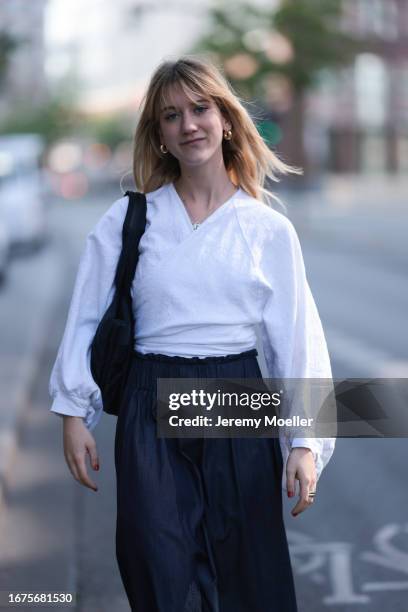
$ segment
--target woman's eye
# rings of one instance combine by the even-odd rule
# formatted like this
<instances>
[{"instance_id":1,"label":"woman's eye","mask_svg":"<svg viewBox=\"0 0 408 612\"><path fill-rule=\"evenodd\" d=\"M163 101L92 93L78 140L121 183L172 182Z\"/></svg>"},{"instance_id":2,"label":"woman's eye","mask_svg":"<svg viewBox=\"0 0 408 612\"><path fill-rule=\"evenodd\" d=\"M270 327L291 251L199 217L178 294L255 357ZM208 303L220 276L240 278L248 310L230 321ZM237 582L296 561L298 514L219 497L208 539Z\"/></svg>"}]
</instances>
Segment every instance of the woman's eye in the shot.
<instances>
[{"instance_id":1,"label":"woman's eye","mask_svg":"<svg viewBox=\"0 0 408 612\"><path fill-rule=\"evenodd\" d=\"M207 109L207 107L203 106L196 106L194 110L197 111L201 111L197 114L203 114ZM176 113L171 113L165 117L166 121L172 121L173 117L174 117L178 114Z\"/></svg>"}]
</instances>

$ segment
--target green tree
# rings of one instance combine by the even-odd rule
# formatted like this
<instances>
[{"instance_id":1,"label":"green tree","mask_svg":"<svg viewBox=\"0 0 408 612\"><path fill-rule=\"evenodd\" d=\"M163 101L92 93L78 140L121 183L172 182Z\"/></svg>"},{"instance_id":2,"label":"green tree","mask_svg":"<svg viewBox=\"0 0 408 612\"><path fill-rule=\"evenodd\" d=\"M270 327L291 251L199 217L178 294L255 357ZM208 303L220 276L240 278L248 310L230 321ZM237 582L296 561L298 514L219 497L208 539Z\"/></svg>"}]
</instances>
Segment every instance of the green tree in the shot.
<instances>
[{"instance_id":1,"label":"green tree","mask_svg":"<svg viewBox=\"0 0 408 612\"><path fill-rule=\"evenodd\" d=\"M99 118L101 117L88 117L83 119L82 124L82 131L92 137L97 141L106 144L112 149L113 149L120 143L127 140L132 136L133 130L133 117L131 118L121 113Z\"/></svg>"},{"instance_id":2,"label":"green tree","mask_svg":"<svg viewBox=\"0 0 408 612\"><path fill-rule=\"evenodd\" d=\"M189 52L209 54L221 65L235 90L245 98L262 100L265 96L265 89L268 77L275 74L283 77L290 87L291 97L289 110L282 115L284 132L291 147L285 148L290 162L304 167L307 177L308 167L303 139L305 93L318 83L323 70L338 68L350 64L361 49L361 44L341 30L339 23L341 15L341 0L282 0L278 8L261 8L249 2L233 2L229 0L220 0L209 12L209 29L193 46ZM270 35L275 35L275 40L287 42L287 47L291 52L285 61L274 59L273 39ZM238 74L240 65L243 73ZM235 65L230 62L236 58Z\"/></svg>"},{"instance_id":3,"label":"green tree","mask_svg":"<svg viewBox=\"0 0 408 612\"><path fill-rule=\"evenodd\" d=\"M43 135L47 143L51 143L58 138L74 132L78 119L76 112L68 103L58 99L54 99L38 108L32 107L27 104L21 105L16 105L13 110L9 113L0 124L0 133L37 133Z\"/></svg>"}]
</instances>

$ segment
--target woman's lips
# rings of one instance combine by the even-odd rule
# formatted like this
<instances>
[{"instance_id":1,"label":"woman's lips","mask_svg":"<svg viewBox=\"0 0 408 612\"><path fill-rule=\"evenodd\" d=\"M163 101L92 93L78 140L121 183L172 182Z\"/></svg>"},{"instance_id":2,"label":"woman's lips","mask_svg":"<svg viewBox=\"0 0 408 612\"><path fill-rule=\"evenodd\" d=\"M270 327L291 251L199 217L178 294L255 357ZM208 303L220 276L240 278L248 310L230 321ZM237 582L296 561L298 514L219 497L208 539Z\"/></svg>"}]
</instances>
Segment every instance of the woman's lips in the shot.
<instances>
[{"instance_id":1,"label":"woman's lips","mask_svg":"<svg viewBox=\"0 0 408 612\"><path fill-rule=\"evenodd\" d=\"M203 141L204 139L202 138L200 139L195 139L195 140L184 143L182 144L186 145L197 144L199 142Z\"/></svg>"}]
</instances>

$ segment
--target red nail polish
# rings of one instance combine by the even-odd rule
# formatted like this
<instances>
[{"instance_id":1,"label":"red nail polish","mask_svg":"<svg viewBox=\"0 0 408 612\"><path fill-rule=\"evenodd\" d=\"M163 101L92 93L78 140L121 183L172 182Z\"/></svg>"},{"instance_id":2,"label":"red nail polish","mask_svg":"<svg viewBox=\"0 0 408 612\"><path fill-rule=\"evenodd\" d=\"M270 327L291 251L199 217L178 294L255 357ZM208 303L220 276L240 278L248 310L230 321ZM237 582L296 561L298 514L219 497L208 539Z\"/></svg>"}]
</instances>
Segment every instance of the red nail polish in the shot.
<instances>
[{"instance_id":1,"label":"red nail polish","mask_svg":"<svg viewBox=\"0 0 408 612\"><path fill-rule=\"evenodd\" d=\"M99 470L99 464L96 464L95 466L95 470Z\"/></svg>"}]
</instances>

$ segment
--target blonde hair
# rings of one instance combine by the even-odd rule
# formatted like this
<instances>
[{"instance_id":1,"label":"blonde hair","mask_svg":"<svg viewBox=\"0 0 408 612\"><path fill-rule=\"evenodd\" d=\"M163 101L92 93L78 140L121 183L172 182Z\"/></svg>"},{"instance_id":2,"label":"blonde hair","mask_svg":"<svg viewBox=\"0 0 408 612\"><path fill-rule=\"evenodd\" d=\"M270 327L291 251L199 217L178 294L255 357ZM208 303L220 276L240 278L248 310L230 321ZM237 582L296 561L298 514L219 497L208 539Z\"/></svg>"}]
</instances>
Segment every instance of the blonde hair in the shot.
<instances>
[{"instance_id":1,"label":"blonde hair","mask_svg":"<svg viewBox=\"0 0 408 612\"><path fill-rule=\"evenodd\" d=\"M141 104L140 115L134 138L133 173L135 183L138 189L146 193L153 191L165 184L173 181L180 176L180 168L178 160L170 153L164 154L160 151L159 120L161 108L169 103L168 96L173 85L179 85L188 98L192 100L191 93L212 99L217 105L220 111L232 124L232 139L222 141L224 163L230 180L252 196L266 203L269 196L282 204L277 197L264 187L265 178L280 182L275 173L288 174L303 174L303 169L285 164L267 145L259 133L251 117L219 68L205 58L194 55L185 55L173 61L169 60L163 61L157 68L153 74Z\"/></svg>"}]
</instances>

